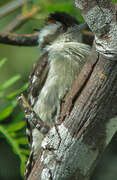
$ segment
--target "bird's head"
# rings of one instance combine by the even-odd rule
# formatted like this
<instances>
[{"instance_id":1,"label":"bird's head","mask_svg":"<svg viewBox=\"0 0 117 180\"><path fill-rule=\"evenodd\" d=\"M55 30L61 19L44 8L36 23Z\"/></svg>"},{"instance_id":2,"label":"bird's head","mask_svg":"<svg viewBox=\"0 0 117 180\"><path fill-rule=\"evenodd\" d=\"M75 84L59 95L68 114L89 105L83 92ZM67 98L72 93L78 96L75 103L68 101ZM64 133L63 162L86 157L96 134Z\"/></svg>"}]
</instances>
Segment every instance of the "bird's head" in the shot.
<instances>
[{"instance_id":1,"label":"bird's head","mask_svg":"<svg viewBox=\"0 0 117 180\"><path fill-rule=\"evenodd\" d=\"M45 26L40 30L39 34L39 38L38 43L39 41L39 46L42 48L46 47L48 45L52 44L52 42L58 38L61 34L64 34L71 30L71 29L79 24L77 20L75 18L68 14L64 12L56 12L54 13L49 15L49 16L46 20Z\"/></svg>"}]
</instances>

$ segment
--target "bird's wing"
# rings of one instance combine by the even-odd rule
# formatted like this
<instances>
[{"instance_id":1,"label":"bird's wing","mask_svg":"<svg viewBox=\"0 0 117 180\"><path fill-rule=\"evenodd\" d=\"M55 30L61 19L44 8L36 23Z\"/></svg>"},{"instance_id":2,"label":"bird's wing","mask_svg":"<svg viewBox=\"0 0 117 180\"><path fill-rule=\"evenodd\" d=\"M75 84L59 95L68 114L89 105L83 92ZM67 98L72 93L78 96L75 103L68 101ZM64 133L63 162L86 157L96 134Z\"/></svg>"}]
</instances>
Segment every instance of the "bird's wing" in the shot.
<instances>
[{"instance_id":1,"label":"bird's wing","mask_svg":"<svg viewBox=\"0 0 117 180\"><path fill-rule=\"evenodd\" d=\"M48 74L49 69L48 58L48 53L45 53L45 54L41 56L37 62L35 63L32 71L29 77L28 92L28 99L31 106L33 107L37 98L38 97L41 90L46 80L46 78Z\"/></svg>"},{"instance_id":2,"label":"bird's wing","mask_svg":"<svg viewBox=\"0 0 117 180\"><path fill-rule=\"evenodd\" d=\"M45 54L41 56L37 62L35 64L31 73L29 77L28 92L28 99L29 103L33 109L33 105L34 106L36 101L38 98L40 92L46 80L46 78L48 74L49 70L48 57L48 53L45 53ZM27 132L28 140L31 147L32 144L32 128L30 124L30 121L29 123L27 118L27 125L26 134Z\"/></svg>"}]
</instances>

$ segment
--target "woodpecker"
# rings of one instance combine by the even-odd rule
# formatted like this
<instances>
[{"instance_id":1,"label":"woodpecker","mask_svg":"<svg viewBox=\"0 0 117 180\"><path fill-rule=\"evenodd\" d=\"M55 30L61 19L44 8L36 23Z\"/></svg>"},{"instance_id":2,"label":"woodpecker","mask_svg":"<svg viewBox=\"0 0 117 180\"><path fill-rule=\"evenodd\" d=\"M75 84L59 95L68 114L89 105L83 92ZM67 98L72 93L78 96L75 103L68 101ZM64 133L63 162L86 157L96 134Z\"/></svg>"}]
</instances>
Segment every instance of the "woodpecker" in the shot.
<instances>
[{"instance_id":1,"label":"woodpecker","mask_svg":"<svg viewBox=\"0 0 117 180\"><path fill-rule=\"evenodd\" d=\"M34 66L32 72L29 77L28 101L33 110L36 114L47 126L52 127L53 123L57 123L59 118L61 103L62 101L70 90L80 71L86 60L86 58L90 52L90 48L89 45L84 44L80 42L80 31L75 30L79 23L75 18L68 14L64 12L56 12L49 15L43 28L39 32L38 38L39 50L40 57ZM41 144L44 136L30 121L30 119L27 119L27 127L26 131L30 145L31 151L27 165L25 176L26 180L38 156L41 151Z\"/></svg>"}]
</instances>

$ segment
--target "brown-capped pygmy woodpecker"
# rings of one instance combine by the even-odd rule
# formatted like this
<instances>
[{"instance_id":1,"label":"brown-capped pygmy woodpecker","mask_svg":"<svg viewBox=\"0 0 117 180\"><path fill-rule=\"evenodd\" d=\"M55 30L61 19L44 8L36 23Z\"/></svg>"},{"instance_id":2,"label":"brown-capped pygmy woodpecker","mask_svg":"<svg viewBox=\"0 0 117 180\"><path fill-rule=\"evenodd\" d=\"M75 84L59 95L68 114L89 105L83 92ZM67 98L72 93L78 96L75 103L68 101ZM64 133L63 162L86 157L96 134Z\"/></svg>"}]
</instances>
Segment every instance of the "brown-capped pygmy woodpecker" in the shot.
<instances>
[{"instance_id":1,"label":"brown-capped pygmy woodpecker","mask_svg":"<svg viewBox=\"0 0 117 180\"><path fill-rule=\"evenodd\" d=\"M39 45L40 57L34 66L31 74L29 78L28 99L30 105L34 111L40 118L46 124L51 127L54 121L56 124L59 116L61 103L63 99L70 90L80 71L86 60L86 56L90 53L90 47L87 45L80 42L80 31L74 30L78 25L78 21L73 17L63 12L56 12L49 15L43 28L39 31L38 40ZM36 128L31 124L30 120L27 119L27 130L26 130L30 145L31 151L28 162L27 163L27 167L25 177L27 178L36 160L41 149L41 145L44 135Z\"/></svg>"}]
</instances>

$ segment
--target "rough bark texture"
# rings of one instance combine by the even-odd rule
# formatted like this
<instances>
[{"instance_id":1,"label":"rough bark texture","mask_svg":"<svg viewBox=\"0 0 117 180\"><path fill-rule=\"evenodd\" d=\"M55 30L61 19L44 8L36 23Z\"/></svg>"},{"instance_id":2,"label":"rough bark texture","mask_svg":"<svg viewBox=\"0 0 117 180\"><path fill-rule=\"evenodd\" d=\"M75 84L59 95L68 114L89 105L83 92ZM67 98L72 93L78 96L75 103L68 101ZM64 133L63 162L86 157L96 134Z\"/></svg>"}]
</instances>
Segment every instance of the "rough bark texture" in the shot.
<instances>
[{"instance_id":1,"label":"rough bark texture","mask_svg":"<svg viewBox=\"0 0 117 180\"><path fill-rule=\"evenodd\" d=\"M97 49L93 48L92 52L82 70L72 89L65 100L61 107L62 108L60 120L60 124L52 127L47 135L44 139L42 143L42 148L43 150L38 159L28 179L29 180L88 180L92 173L98 160L105 149L111 140L113 136L117 130L117 63L116 59L117 51L116 52L117 44L117 29L115 13L116 15L116 9L110 4L108 0L101 1L93 0L76 0L75 2L76 6L80 9L86 21L91 29L95 34L95 43Z\"/></svg>"}]
</instances>

